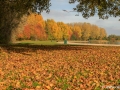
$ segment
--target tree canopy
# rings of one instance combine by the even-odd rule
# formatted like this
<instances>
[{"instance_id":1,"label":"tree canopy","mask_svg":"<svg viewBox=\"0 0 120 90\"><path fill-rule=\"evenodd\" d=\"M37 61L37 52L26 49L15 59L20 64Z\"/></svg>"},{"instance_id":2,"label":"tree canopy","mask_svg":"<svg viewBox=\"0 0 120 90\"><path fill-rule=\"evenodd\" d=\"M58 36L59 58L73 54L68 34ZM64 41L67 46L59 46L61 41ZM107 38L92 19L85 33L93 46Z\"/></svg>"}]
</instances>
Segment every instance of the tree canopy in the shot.
<instances>
[{"instance_id":1,"label":"tree canopy","mask_svg":"<svg viewBox=\"0 0 120 90\"><path fill-rule=\"evenodd\" d=\"M78 2L78 3L76 7L77 8L74 8L75 11L80 12L81 12L83 17L86 18L88 18L95 15L96 13L98 15L100 19L108 19L111 15L111 17L115 17L120 16L120 0L69 0L69 3L73 3Z\"/></svg>"}]
</instances>

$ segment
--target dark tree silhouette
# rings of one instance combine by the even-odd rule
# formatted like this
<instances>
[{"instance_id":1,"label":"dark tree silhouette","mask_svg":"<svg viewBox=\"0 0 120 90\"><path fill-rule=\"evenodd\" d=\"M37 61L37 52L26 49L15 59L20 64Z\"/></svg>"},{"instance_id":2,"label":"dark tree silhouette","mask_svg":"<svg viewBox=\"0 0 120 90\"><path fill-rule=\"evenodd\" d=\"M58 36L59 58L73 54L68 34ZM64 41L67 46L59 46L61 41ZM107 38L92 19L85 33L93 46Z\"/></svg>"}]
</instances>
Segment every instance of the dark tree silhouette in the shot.
<instances>
[{"instance_id":1,"label":"dark tree silhouette","mask_svg":"<svg viewBox=\"0 0 120 90\"><path fill-rule=\"evenodd\" d=\"M96 13L98 15L100 19L107 19L111 16L115 17L120 16L120 0L69 0L70 3L73 3L78 2L78 4L74 10L78 11L76 12L81 12L83 17L86 18L88 18L95 15Z\"/></svg>"}]
</instances>

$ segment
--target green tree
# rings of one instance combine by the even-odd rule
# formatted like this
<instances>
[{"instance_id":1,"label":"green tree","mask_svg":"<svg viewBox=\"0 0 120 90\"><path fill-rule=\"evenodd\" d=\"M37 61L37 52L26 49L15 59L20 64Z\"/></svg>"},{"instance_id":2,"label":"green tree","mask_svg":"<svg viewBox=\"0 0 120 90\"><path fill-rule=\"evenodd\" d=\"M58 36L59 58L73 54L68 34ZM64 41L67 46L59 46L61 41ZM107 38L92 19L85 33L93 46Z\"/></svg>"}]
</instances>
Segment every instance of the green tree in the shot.
<instances>
[{"instance_id":1,"label":"green tree","mask_svg":"<svg viewBox=\"0 0 120 90\"><path fill-rule=\"evenodd\" d=\"M118 34L117 36L117 40L120 40L120 36Z\"/></svg>"},{"instance_id":2,"label":"green tree","mask_svg":"<svg viewBox=\"0 0 120 90\"><path fill-rule=\"evenodd\" d=\"M112 42L115 42L117 40L117 36L113 34L112 34L108 36L108 40Z\"/></svg>"},{"instance_id":3,"label":"green tree","mask_svg":"<svg viewBox=\"0 0 120 90\"><path fill-rule=\"evenodd\" d=\"M81 12L83 17L86 18L87 18L94 16L97 12L97 16L98 15L100 19L108 19L110 16L115 17L120 16L120 7L119 9L120 4L120 0L69 0L70 3L74 3L77 2L78 3L75 9L74 7L74 10L78 11L76 12Z\"/></svg>"}]
</instances>

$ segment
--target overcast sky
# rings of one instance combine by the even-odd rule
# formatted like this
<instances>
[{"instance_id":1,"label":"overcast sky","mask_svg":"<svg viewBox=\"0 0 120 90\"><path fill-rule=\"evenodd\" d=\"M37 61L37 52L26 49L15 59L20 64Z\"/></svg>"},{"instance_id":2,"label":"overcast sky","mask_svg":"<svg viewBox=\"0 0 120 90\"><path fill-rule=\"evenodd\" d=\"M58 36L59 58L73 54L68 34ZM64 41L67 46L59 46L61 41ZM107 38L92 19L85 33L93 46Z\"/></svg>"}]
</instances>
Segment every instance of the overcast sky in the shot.
<instances>
[{"instance_id":1,"label":"overcast sky","mask_svg":"<svg viewBox=\"0 0 120 90\"><path fill-rule=\"evenodd\" d=\"M84 19L80 13L79 14L79 16L75 16L75 15L79 13L76 12L71 12L67 13L69 12L65 12L62 10L72 11L73 9L76 5L77 4L71 4L67 3L70 1L68 0L51 0L52 6L50 8L50 12L49 14L45 12L42 12L43 19L45 20L49 19L53 19L57 22L61 21L65 23L80 22L87 22L93 24L94 24L105 29L108 35L112 34L119 35L120 35L120 21L118 21L120 17L119 18L115 18L111 17L109 19L105 20L99 19L99 17L97 16L91 17L88 19Z\"/></svg>"}]
</instances>

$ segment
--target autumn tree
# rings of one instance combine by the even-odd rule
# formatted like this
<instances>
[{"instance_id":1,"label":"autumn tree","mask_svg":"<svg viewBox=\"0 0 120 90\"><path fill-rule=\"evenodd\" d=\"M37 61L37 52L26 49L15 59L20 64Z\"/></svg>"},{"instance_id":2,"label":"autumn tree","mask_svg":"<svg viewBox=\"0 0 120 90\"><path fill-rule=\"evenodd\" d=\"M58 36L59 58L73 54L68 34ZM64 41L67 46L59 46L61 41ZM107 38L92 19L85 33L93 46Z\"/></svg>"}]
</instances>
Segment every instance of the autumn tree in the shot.
<instances>
[{"instance_id":1,"label":"autumn tree","mask_svg":"<svg viewBox=\"0 0 120 90\"><path fill-rule=\"evenodd\" d=\"M27 21L27 25L31 26L29 27L30 29L31 37L36 40L44 38L45 38L46 34L45 31L44 27L45 29L45 23L41 15L35 14L37 13L32 13L32 14L28 16ZM42 38L40 38L40 37L41 37Z\"/></svg>"},{"instance_id":2,"label":"autumn tree","mask_svg":"<svg viewBox=\"0 0 120 90\"><path fill-rule=\"evenodd\" d=\"M69 39L70 35L69 37L70 29L67 24L66 24L62 22L57 22L59 29L60 32L61 30L62 38L63 40L68 39Z\"/></svg>"},{"instance_id":3,"label":"autumn tree","mask_svg":"<svg viewBox=\"0 0 120 90\"><path fill-rule=\"evenodd\" d=\"M77 23L73 23L67 24L72 27L72 39L75 40L79 40L80 38L77 38L78 35L76 34L79 34L80 35L82 41L83 40L92 40L90 39L94 40L101 39L105 39L107 35L105 29L103 28L101 28L95 25L89 24L91 23L85 23L87 22L83 23L79 22ZM80 34L78 33L82 33Z\"/></svg>"},{"instance_id":4,"label":"autumn tree","mask_svg":"<svg viewBox=\"0 0 120 90\"><path fill-rule=\"evenodd\" d=\"M57 40L62 40L63 38L63 32L61 31L61 27L59 27L58 21L57 23L58 29L58 33Z\"/></svg>"},{"instance_id":5,"label":"autumn tree","mask_svg":"<svg viewBox=\"0 0 120 90\"><path fill-rule=\"evenodd\" d=\"M72 29L74 28L71 26L68 25L70 24L66 24L68 28L67 33L68 31L68 35L67 39L70 40L71 40L73 32Z\"/></svg>"},{"instance_id":6,"label":"autumn tree","mask_svg":"<svg viewBox=\"0 0 120 90\"><path fill-rule=\"evenodd\" d=\"M105 39L107 36L107 34L104 28L100 28L100 35L99 39L102 40L100 39Z\"/></svg>"},{"instance_id":7,"label":"autumn tree","mask_svg":"<svg viewBox=\"0 0 120 90\"><path fill-rule=\"evenodd\" d=\"M17 40L22 40L24 38L23 31L27 22L27 17L29 16L25 15L21 18L20 24L19 22L18 26L15 28L14 32L15 30L15 35L14 33L15 37L14 39Z\"/></svg>"},{"instance_id":8,"label":"autumn tree","mask_svg":"<svg viewBox=\"0 0 120 90\"><path fill-rule=\"evenodd\" d=\"M31 35L31 32L29 24L28 26L27 24L24 28L23 33L24 37L22 38L26 39L30 39Z\"/></svg>"},{"instance_id":9,"label":"autumn tree","mask_svg":"<svg viewBox=\"0 0 120 90\"><path fill-rule=\"evenodd\" d=\"M88 23L83 23L82 26L82 40L88 40L90 36L91 29L91 25Z\"/></svg>"},{"instance_id":10,"label":"autumn tree","mask_svg":"<svg viewBox=\"0 0 120 90\"><path fill-rule=\"evenodd\" d=\"M78 25L74 25L72 28L72 34L71 39L76 40L80 40L82 35L81 30L81 29Z\"/></svg>"},{"instance_id":11,"label":"autumn tree","mask_svg":"<svg viewBox=\"0 0 120 90\"><path fill-rule=\"evenodd\" d=\"M91 34L90 35L90 39L95 40L99 39L100 35L100 30L98 26L94 25L92 25Z\"/></svg>"},{"instance_id":12,"label":"autumn tree","mask_svg":"<svg viewBox=\"0 0 120 90\"><path fill-rule=\"evenodd\" d=\"M53 40L57 40L57 38L59 34L57 23L52 19L47 19L46 24L46 31L48 35L48 39Z\"/></svg>"},{"instance_id":13,"label":"autumn tree","mask_svg":"<svg viewBox=\"0 0 120 90\"><path fill-rule=\"evenodd\" d=\"M25 25L24 23L24 28L19 29L22 31L17 30L18 37L16 38L19 39L25 39L40 40L45 40L46 39L45 24L44 20L43 20L42 16L35 13L31 13L27 18ZM21 37L22 36L24 37Z\"/></svg>"}]
</instances>

